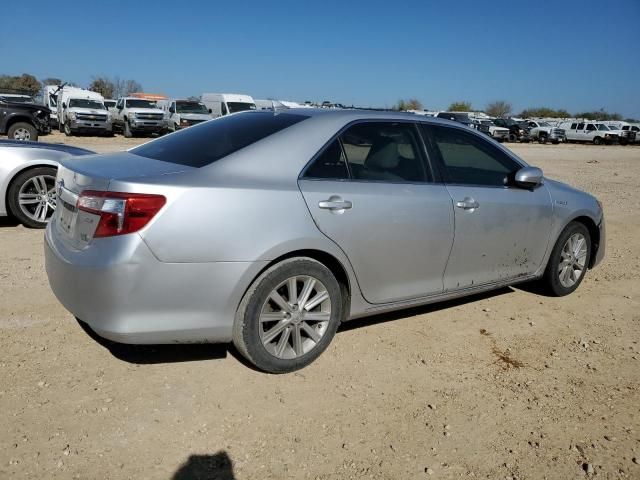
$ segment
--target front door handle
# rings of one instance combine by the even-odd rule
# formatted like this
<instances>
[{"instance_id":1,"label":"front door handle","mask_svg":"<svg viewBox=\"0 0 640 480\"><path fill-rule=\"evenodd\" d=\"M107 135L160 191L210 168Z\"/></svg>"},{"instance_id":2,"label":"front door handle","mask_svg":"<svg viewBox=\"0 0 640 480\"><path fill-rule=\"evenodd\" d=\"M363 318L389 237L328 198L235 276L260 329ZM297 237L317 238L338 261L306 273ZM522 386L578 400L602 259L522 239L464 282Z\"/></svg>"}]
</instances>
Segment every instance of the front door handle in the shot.
<instances>
[{"instance_id":1,"label":"front door handle","mask_svg":"<svg viewBox=\"0 0 640 480\"><path fill-rule=\"evenodd\" d=\"M328 200L323 200L318 203L319 208L323 209L334 210L343 210L352 208L352 202L347 200L343 200L339 197L335 196L331 196Z\"/></svg>"},{"instance_id":2,"label":"front door handle","mask_svg":"<svg viewBox=\"0 0 640 480\"><path fill-rule=\"evenodd\" d=\"M478 208L479 208L479 203L472 198L468 197L465 197L464 200L456 202L456 207L459 208L466 210L474 210Z\"/></svg>"}]
</instances>

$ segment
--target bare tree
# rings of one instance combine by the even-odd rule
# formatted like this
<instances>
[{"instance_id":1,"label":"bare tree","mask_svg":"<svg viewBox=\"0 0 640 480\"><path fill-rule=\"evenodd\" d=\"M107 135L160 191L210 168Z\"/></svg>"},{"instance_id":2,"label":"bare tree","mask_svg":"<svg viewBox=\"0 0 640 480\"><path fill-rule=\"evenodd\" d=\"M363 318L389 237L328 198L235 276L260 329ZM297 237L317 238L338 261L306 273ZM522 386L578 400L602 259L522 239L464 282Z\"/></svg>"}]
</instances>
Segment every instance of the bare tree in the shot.
<instances>
[{"instance_id":1,"label":"bare tree","mask_svg":"<svg viewBox=\"0 0 640 480\"><path fill-rule=\"evenodd\" d=\"M60 85L63 83L61 79L53 77L47 77L41 81L44 86L51 85Z\"/></svg>"},{"instance_id":2,"label":"bare tree","mask_svg":"<svg viewBox=\"0 0 640 480\"><path fill-rule=\"evenodd\" d=\"M501 100L489 103L486 107L485 112L489 115L493 117L501 118L505 118L511 115L512 111L512 105L508 102Z\"/></svg>"},{"instance_id":3,"label":"bare tree","mask_svg":"<svg viewBox=\"0 0 640 480\"><path fill-rule=\"evenodd\" d=\"M114 98L115 89L115 85L113 81L108 78L103 76L98 77L94 77L88 89L100 93L103 97L108 98Z\"/></svg>"}]
</instances>

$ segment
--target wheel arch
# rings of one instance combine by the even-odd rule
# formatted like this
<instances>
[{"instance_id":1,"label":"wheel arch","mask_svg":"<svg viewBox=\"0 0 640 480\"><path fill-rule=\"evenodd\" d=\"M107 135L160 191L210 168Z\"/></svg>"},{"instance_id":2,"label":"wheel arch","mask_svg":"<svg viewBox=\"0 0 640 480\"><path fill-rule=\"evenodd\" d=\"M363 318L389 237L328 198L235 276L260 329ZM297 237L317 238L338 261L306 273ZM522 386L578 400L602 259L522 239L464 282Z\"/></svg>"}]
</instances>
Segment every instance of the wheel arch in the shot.
<instances>
[{"instance_id":1,"label":"wheel arch","mask_svg":"<svg viewBox=\"0 0 640 480\"><path fill-rule=\"evenodd\" d=\"M572 219L569 223L574 222L583 224L589 232L592 244L591 249L590 256L588 264L589 268L592 268L600 245L600 230L598 226L594 220L590 217L585 215L581 215Z\"/></svg>"},{"instance_id":2,"label":"wheel arch","mask_svg":"<svg viewBox=\"0 0 640 480\"><path fill-rule=\"evenodd\" d=\"M33 122L29 116L21 115L14 115L7 119L5 128L7 132L9 131L10 127L16 123L22 122L27 123L33 126L37 129L33 123Z\"/></svg>"},{"instance_id":3,"label":"wheel arch","mask_svg":"<svg viewBox=\"0 0 640 480\"><path fill-rule=\"evenodd\" d=\"M322 250L316 249L300 249L288 252L270 261L260 270L256 274L246 287L241 297L243 299L247 292L254 283L266 270L283 261L291 258L304 257L314 259L328 268L336 278L338 282L343 290L343 298L345 311L348 318L350 312L352 291L353 286L346 268L341 261L332 254Z\"/></svg>"}]
</instances>

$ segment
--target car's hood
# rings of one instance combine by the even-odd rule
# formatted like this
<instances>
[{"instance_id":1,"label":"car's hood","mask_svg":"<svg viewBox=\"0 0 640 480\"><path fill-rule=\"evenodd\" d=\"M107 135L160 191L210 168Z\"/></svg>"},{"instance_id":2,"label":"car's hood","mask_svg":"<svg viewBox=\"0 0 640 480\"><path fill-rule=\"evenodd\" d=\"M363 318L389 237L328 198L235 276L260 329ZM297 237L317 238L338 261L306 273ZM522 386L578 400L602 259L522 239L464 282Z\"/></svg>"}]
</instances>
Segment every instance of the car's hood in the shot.
<instances>
[{"instance_id":1,"label":"car's hood","mask_svg":"<svg viewBox=\"0 0 640 480\"><path fill-rule=\"evenodd\" d=\"M179 115L181 119L194 120L209 120L212 118L210 114L188 113L181 113L177 114Z\"/></svg>"},{"instance_id":2,"label":"car's hood","mask_svg":"<svg viewBox=\"0 0 640 480\"><path fill-rule=\"evenodd\" d=\"M6 102L10 107L12 109L20 109L28 111L37 111L39 110L50 114L51 110L47 107L43 105L34 104L30 103L24 103Z\"/></svg>"}]
</instances>

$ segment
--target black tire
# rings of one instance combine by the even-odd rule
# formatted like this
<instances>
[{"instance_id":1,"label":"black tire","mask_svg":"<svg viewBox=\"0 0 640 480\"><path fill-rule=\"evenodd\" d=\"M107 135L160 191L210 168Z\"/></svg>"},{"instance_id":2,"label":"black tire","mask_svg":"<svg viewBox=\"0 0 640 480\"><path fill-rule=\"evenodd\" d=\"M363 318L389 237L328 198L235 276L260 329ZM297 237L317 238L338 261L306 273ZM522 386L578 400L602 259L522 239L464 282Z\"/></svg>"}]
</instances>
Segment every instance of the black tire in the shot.
<instances>
[{"instance_id":1,"label":"black tire","mask_svg":"<svg viewBox=\"0 0 640 480\"><path fill-rule=\"evenodd\" d=\"M302 368L313 362L327 347L331 341L345 314L346 306L344 300L347 296L330 270L323 264L311 258L303 257L298 257L285 260L269 268L256 279L246 293L237 310L233 332L233 342L237 349L245 358L259 369L271 373L288 373ZM259 320L260 314L272 291L278 287L281 283L294 276L311 276L323 283L329 296L331 311L327 326L319 340L310 350L300 356L289 359L280 358L269 352L262 342L259 331Z\"/></svg>"},{"instance_id":2,"label":"black tire","mask_svg":"<svg viewBox=\"0 0 640 480\"><path fill-rule=\"evenodd\" d=\"M560 143L560 141L558 140L554 140L553 139L552 144L556 145Z\"/></svg>"},{"instance_id":3,"label":"black tire","mask_svg":"<svg viewBox=\"0 0 640 480\"><path fill-rule=\"evenodd\" d=\"M588 230L584 224L577 222L571 222L562 232L558 238L549 258L542 281L549 293L555 296L564 296L569 294L576 290L583 280L588 268L592 248L590 235ZM577 281L570 287L565 287L560 281L559 269L562 258L562 251L569 238L576 233L582 234L586 240L587 245L586 260L585 265Z\"/></svg>"},{"instance_id":4,"label":"black tire","mask_svg":"<svg viewBox=\"0 0 640 480\"><path fill-rule=\"evenodd\" d=\"M541 144L545 144L547 141L547 135L545 134L539 134L538 141Z\"/></svg>"},{"instance_id":5,"label":"black tire","mask_svg":"<svg viewBox=\"0 0 640 480\"><path fill-rule=\"evenodd\" d=\"M518 139L517 135L512 133L510 133L508 137L508 141L512 143L516 143Z\"/></svg>"},{"instance_id":6,"label":"black tire","mask_svg":"<svg viewBox=\"0 0 640 480\"><path fill-rule=\"evenodd\" d=\"M24 122L17 122L10 126L7 133L8 138L13 140L36 141L38 140L38 130L32 125L28 123Z\"/></svg>"},{"instance_id":7,"label":"black tire","mask_svg":"<svg viewBox=\"0 0 640 480\"><path fill-rule=\"evenodd\" d=\"M125 119L123 127L123 134L125 138L132 138L133 136L133 134L130 128L130 126L128 120Z\"/></svg>"},{"instance_id":8,"label":"black tire","mask_svg":"<svg viewBox=\"0 0 640 480\"><path fill-rule=\"evenodd\" d=\"M73 133L70 127L68 122L65 122L64 127L64 132L66 136L73 136Z\"/></svg>"},{"instance_id":9,"label":"black tire","mask_svg":"<svg viewBox=\"0 0 640 480\"><path fill-rule=\"evenodd\" d=\"M626 146L629 143L627 139L622 138L619 140L619 144L622 146Z\"/></svg>"},{"instance_id":10,"label":"black tire","mask_svg":"<svg viewBox=\"0 0 640 480\"><path fill-rule=\"evenodd\" d=\"M601 137L595 137L593 140L593 144L596 145L602 145L603 141Z\"/></svg>"},{"instance_id":11,"label":"black tire","mask_svg":"<svg viewBox=\"0 0 640 480\"><path fill-rule=\"evenodd\" d=\"M25 226L31 228L45 228L48 221L40 222L31 218L21 209L19 202L19 195L21 188L35 177L40 176L44 176L53 177L54 183L57 172L57 169L53 167L39 167L27 170L21 173L13 179L8 190L8 201L9 213Z\"/></svg>"}]
</instances>

